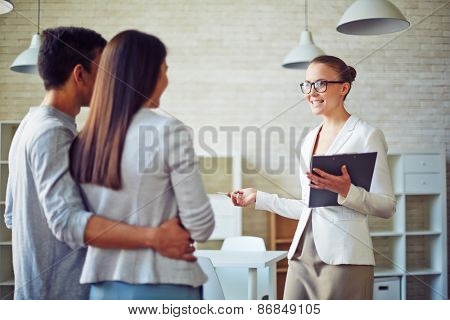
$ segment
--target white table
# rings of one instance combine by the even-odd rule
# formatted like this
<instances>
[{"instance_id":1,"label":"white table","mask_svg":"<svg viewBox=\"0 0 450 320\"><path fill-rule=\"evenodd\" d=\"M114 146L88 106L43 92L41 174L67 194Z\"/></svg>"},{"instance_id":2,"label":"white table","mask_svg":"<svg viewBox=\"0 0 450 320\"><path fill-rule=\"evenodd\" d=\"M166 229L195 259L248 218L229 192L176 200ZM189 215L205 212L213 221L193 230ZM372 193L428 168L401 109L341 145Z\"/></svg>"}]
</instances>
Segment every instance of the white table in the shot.
<instances>
[{"instance_id":1,"label":"white table","mask_svg":"<svg viewBox=\"0 0 450 320\"><path fill-rule=\"evenodd\" d=\"M248 300L255 300L257 297L257 269L262 268L269 267L270 276L269 283L269 299L276 299L276 278L276 263L281 260L287 257L287 251L263 251L259 252L243 251L232 251L210 250L197 250L195 255L204 257L208 257L211 261L214 267L235 267L248 268Z\"/></svg>"}]
</instances>

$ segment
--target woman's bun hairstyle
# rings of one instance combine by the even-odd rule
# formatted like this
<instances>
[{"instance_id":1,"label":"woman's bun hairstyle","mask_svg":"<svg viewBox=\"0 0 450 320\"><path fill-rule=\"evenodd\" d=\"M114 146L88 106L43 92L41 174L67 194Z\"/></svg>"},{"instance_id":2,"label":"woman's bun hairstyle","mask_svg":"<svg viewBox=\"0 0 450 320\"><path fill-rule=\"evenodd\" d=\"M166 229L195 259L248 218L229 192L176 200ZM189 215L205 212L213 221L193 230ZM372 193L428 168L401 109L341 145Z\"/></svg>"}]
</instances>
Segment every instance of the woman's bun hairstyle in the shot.
<instances>
[{"instance_id":1,"label":"woman's bun hairstyle","mask_svg":"<svg viewBox=\"0 0 450 320\"><path fill-rule=\"evenodd\" d=\"M344 61L337 57L333 56L326 55L322 55L315 58L309 64L318 63L324 64L333 69L338 73L338 79L328 79L331 80L348 82L350 85L350 90L352 84L355 79L357 74L356 70L352 67L347 65ZM350 91L345 95L344 100Z\"/></svg>"},{"instance_id":2,"label":"woman's bun hairstyle","mask_svg":"<svg viewBox=\"0 0 450 320\"><path fill-rule=\"evenodd\" d=\"M351 67L353 66L348 66L349 77L351 80L352 83L355 80L357 73L355 69L356 68Z\"/></svg>"}]
</instances>

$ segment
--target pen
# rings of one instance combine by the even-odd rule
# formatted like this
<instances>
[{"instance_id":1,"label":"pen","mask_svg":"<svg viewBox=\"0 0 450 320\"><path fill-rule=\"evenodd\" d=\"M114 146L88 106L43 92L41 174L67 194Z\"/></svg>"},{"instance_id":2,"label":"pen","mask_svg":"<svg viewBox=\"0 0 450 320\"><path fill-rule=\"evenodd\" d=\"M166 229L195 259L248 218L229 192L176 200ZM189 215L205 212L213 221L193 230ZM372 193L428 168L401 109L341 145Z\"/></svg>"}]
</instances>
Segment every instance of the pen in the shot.
<instances>
[{"instance_id":1,"label":"pen","mask_svg":"<svg viewBox=\"0 0 450 320\"><path fill-rule=\"evenodd\" d=\"M238 201L240 195L241 194L237 193L231 192L233 193L230 193L232 197L233 197L237 200L235 201ZM216 194L218 194L228 196L228 194L224 192L216 192Z\"/></svg>"}]
</instances>

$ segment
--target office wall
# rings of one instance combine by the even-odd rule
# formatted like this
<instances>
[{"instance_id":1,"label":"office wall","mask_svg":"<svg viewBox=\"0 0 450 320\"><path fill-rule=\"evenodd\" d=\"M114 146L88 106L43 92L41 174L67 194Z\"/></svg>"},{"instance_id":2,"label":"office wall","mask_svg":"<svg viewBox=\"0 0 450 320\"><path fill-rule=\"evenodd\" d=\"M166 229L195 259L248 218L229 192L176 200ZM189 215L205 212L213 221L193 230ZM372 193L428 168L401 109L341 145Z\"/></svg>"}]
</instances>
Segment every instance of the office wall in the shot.
<instances>
[{"instance_id":1,"label":"office wall","mask_svg":"<svg viewBox=\"0 0 450 320\"><path fill-rule=\"evenodd\" d=\"M234 130L230 126L238 126L234 147L242 140L239 136L247 127L263 128L263 132L280 127L286 136L281 142L276 134L271 136L271 150L255 148L257 140L249 133L246 160L252 166L260 159L268 163L280 163L279 158L294 159L292 139L301 136L301 128L319 125L320 119L312 116L300 93L298 84L304 77L304 71L283 69L280 65L284 57L296 43L304 25L303 0L227 0L155 1L82 0L74 1L42 0L41 5L41 28L65 25L83 26L95 29L108 39L121 30L133 28L157 35L167 44L170 85L162 100L161 109L190 125L198 137L201 128L208 124L219 132L218 141L213 147L224 152L226 148L226 130ZM446 0L392 0L412 22L413 28L403 34L363 37L342 35L335 31L336 22L353 0L310 0L309 25L316 42L326 53L339 56L357 69L358 75L347 101L348 110L382 129L391 148L444 146L447 153L447 168L450 157L450 4L438 9ZM30 21L37 22L37 1L16 0L16 12L0 16L0 120L21 119L30 106L39 104L44 93L39 77L12 73L8 67L16 55L27 47L36 27ZM283 174L245 174L244 184L289 197L300 197L299 183L293 170L283 170ZM244 217L244 233L267 237L266 216L245 208Z\"/></svg>"}]
</instances>

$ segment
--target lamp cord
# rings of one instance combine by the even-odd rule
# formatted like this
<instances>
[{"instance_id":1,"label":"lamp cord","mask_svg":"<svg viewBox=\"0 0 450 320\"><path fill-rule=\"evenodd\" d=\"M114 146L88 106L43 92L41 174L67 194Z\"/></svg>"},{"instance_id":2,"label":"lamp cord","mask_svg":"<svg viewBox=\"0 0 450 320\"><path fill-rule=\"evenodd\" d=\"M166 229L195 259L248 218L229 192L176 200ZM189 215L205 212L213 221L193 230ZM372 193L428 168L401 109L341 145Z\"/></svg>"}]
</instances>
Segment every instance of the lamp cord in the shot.
<instances>
[{"instance_id":1,"label":"lamp cord","mask_svg":"<svg viewBox=\"0 0 450 320\"><path fill-rule=\"evenodd\" d=\"M308 30L308 2L309 1L305 0L305 28L307 32Z\"/></svg>"},{"instance_id":2,"label":"lamp cord","mask_svg":"<svg viewBox=\"0 0 450 320\"><path fill-rule=\"evenodd\" d=\"M38 19L37 30L37 34L39 34L40 28L40 0L38 0Z\"/></svg>"}]
</instances>

